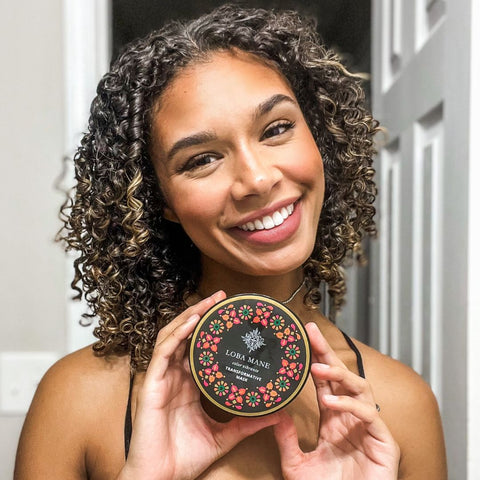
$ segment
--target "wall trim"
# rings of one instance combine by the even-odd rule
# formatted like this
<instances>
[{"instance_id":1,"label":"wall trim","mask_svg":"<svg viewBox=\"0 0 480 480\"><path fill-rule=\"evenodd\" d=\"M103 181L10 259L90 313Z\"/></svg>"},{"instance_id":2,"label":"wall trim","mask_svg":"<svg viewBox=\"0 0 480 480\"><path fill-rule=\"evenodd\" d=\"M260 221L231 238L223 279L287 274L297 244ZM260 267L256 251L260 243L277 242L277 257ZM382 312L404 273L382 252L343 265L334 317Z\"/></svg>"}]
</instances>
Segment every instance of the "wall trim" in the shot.
<instances>
[{"instance_id":1,"label":"wall trim","mask_svg":"<svg viewBox=\"0 0 480 480\"><path fill-rule=\"evenodd\" d=\"M111 7L110 0L63 0L64 77L65 117L65 128L64 149L66 161L66 176L64 182L67 189L73 185L74 169L71 160L83 133L86 129L89 114L90 104L95 94L96 86L102 75L108 70L111 48ZM73 275L73 254L67 254L65 267L66 273L66 313L67 351L71 352L91 343L94 339L92 335L92 327L87 328L79 324L81 314L85 312L87 307L85 302L78 302L71 299L73 292L70 286Z\"/></svg>"},{"instance_id":2,"label":"wall trim","mask_svg":"<svg viewBox=\"0 0 480 480\"><path fill-rule=\"evenodd\" d=\"M480 383L477 378L480 370L480 360L478 349L480 342L480 249L477 242L480 237L480 229L478 207L480 203L480 162L478 156L478 132L480 128L480 120L477 115L480 108L480 92L478 86L480 82L480 2L471 0L470 51L470 79L469 158L469 175L468 262L468 359L467 367L468 371L467 427L468 431L468 446L467 457L468 479L477 479L480 468L480 456L478 455L480 443L480 411L479 407L480 391Z\"/></svg>"}]
</instances>

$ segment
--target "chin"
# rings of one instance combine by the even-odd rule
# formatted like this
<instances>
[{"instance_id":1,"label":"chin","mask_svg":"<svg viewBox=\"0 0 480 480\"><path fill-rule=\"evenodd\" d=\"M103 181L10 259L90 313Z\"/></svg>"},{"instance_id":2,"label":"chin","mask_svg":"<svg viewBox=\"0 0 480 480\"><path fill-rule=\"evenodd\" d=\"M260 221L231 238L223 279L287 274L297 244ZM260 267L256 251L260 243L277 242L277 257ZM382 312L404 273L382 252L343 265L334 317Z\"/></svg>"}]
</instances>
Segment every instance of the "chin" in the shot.
<instances>
[{"instance_id":1,"label":"chin","mask_svg":"<svg viewBox=\"0 0 480 480\"><path fill-rule=\"evenodd\" d=\"M304 263L308 260L310 253L309 254L300 258L298 257L289 261L285 261L287 260L284 256L277 260L273 259L265 262L253 265L243 266L240 269L237 264L236 268L232 265L232 269L237 271L242 274L259 277L276 276L280 276L288 274L302 267Z\"/></svg>"}]
</instances>

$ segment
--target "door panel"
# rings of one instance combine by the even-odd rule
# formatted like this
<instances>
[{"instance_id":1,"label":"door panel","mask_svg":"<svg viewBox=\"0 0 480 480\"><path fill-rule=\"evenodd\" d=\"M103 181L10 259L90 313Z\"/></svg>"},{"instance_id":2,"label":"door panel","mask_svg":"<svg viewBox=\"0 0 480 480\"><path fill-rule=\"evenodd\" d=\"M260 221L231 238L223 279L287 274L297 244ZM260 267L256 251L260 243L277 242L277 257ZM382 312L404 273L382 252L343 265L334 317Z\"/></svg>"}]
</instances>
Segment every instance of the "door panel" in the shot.
<instances>
[{"instance_id":1,"label":"door panel","mask_svg":"<svg viewBox=\"0 0 480 480\"><path fill-rule=\"evenodd\" d=\"M471 0L418 0L409 2L397 0L375 0L373 4L372 43L373 72L372 95L374 113L388 132L380 144L376 167L378 173L379 191L378 203L379 239L372 247L371 344L414 368L432 387L440 404L445 430L451 479L466 479L467 428L466 339L468 324L467 300L468 256L467 242L468 232L468 118L470 94L469 74L470 62L470 28Z\"/></svg>"}]
</instances>

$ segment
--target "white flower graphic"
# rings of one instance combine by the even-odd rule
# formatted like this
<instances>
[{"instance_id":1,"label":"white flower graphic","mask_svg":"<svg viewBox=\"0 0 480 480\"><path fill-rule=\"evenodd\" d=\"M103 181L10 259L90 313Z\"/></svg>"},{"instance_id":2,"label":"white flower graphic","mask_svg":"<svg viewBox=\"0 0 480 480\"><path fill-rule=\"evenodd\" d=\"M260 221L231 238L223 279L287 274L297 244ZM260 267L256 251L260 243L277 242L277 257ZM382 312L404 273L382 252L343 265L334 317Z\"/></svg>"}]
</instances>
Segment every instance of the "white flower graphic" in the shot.
<instances>
[{"instance_id":1,"label":"white flower graphic","mask_svg":"<svg viewBox=\"0 0 480 480\"><path fill-rule=\"evenodd\" d=\"M254 330L245 334L242 338L248 349L250 353L256 350L262 346L266 345L263 338L261 335L261 334L258 329L258 328Z\"/></svg>"}]
</instances>

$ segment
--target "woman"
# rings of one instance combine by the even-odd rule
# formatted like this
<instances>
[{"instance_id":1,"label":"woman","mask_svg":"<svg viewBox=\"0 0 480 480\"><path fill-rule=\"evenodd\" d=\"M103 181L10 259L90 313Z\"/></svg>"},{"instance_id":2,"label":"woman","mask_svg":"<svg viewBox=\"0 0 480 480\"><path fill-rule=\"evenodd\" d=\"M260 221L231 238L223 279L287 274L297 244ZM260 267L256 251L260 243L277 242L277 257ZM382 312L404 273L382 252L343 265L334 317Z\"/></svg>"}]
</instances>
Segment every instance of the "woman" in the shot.
<instances>
[{"instance_id":1,"label":"woman","mask_svg":"<svg viewBox=\"0 0 480 480\"><path fill-rule=\"evenodd\" d=\"M186 25L173 23L128 46L100 83L92 108L89 129L75 158L77 185L72 199L63 208L65 226L61 237L70 249L79 250L72 287L84 295L100 323L95 332L98 342L59 361L43 378L25 422L17 455L16 478L109 479L252 479L405 479L446 478L443 438L436 401L427 385L410 369L349 338L314 307L320 302L319 284L327 282L334 311L340 309L345 292L341 263L359 249L363 233L374 235L373 137L378 126L363 106L363 94L356 78L344 69L334 54L321 47L312 25L291 12L281 14L226 5ZM259 418L230 418L203 401L191 378L185 353L187 341L201 315L227 295L253 291L286 301L306 325L314 354L310 380L297 399L284 410Z\"/></svg>"}]
</instances>

